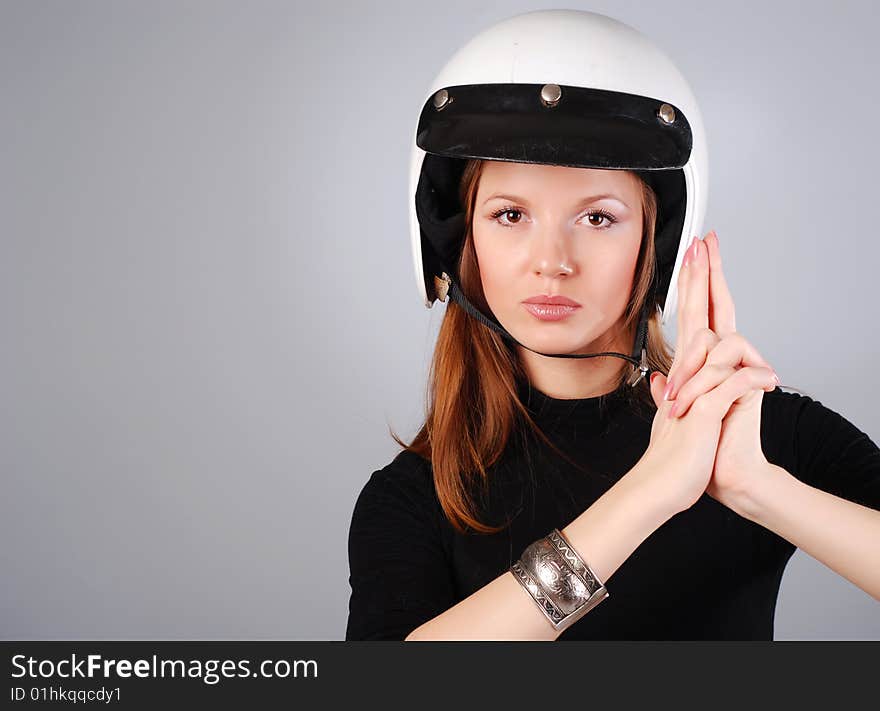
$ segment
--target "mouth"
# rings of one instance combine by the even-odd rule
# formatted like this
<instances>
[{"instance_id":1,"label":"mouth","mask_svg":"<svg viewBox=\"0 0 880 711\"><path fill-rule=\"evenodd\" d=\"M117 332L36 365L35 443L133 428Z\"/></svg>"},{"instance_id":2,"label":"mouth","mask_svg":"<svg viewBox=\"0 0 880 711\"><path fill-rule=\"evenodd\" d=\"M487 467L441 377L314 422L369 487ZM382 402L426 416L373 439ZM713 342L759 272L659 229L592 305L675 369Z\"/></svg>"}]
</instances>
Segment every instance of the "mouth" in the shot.
<instances>
[{"instance_id":1,"label":"mouth","mask_svg":"<svg viewBox=\"0 0 880 711\"><path fill-rule=\"evenodd\" d=\"M561 306L580 307L579 303L569 298L562 295L556 295L540 294L524 300L524 303L529 304L548 305Z\"/></svg>"},{"instance_id":2,"label":"mouth","mask_svg":"<svg viewBox=\"0 0 880 711\"><path fill-rule=\"evenodd\" d=\"M524 308L535 317L542 321L558 321L566 318L575 312L581 306L575 306L564 304L553 304L541 303L523 302Z\"/></svg>"}]
</instances>

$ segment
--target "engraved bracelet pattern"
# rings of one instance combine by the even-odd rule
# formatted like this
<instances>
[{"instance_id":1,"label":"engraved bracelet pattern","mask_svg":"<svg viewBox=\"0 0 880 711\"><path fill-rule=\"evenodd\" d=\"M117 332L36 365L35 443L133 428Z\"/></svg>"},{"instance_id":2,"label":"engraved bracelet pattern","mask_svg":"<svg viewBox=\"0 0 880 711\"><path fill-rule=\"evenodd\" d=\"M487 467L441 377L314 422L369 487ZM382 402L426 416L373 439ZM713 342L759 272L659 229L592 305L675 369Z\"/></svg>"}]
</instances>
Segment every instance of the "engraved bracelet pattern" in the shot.
<instances>
[{"instance_id":1,"label":"engraved bracelet pattern","mask_svg":"<svg viewBox=\"0 0 880 711\"><path fill-rule=\"evenodd\" d=\"M529 594L555 629L564 631L610 595L605 587L561 532L555 527L551 533L529 545L515 563L510 567L510 571Z\"/></svg>"}]
</instances>

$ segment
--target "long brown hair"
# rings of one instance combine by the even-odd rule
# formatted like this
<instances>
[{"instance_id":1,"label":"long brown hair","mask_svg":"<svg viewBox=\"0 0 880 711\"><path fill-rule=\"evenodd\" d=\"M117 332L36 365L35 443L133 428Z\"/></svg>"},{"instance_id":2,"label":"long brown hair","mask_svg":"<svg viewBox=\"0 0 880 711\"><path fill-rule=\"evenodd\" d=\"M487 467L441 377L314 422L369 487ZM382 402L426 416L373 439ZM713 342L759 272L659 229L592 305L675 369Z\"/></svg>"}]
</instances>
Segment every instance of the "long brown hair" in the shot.
<instances>
[{"instance_id":1,"label":"long brown hair","mask_svg":"<svg viewBox=\"0 0 880 711\"><path fill-rule=\"evenodd\" d=\"M455 529L464 533L468 527L479 533L495 534L506 526L493 527L479 521L471 486L477 483L484 492L490 483L488 469L501 457L520 418L529 430L574 466L581 468L556 447L539 428L518 396L517 381L524 381L526 376L516 352L510 343L466 313L450 299L440 327L429 373L424 424L408 445L390 429L391 437L404 449L418 454L432 464L434 485L444 513ZM657 196L650 186L635 174L642 187L643 237L636 267L632 292L619 329L628 336L626 343L633 343L642 308L650 293L656 263L654 236L657 213ZM460 187L460 198L465 210L466 235L458 265L459 285L467 299L484 313L491 313L485 298L473 241L472 222L477 189L483 165L483 160L469 160L463 172ZM646 352L650 368L667 374L673 361L672 350L663 337L656 304L651 304ZM646 377L634 387L625 384L633 364L622 361L616 389L624 389L632 405L655 408Z\"/></svg>"}]
</instances>

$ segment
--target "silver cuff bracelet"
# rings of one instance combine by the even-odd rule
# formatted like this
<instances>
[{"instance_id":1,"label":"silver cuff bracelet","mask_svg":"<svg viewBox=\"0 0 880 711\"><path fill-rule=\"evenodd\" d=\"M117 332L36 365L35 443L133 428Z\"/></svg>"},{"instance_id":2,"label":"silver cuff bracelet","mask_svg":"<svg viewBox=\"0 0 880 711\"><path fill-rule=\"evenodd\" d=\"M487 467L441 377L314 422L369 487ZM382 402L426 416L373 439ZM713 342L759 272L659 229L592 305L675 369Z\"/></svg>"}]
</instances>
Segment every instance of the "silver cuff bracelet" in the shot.
<instances>
[{"instance_id":1,"label":"silver cuff bracelet","mask_svg":"<svg viewBox=\"0 0 880 711\"><path fill-rule=\"evenodd\" d=\"M610 595L603 585L559 530L555 528L551 533L529 545L509 570L530 595L555 629L564 631Z\"/></svg>"}]
</instances>

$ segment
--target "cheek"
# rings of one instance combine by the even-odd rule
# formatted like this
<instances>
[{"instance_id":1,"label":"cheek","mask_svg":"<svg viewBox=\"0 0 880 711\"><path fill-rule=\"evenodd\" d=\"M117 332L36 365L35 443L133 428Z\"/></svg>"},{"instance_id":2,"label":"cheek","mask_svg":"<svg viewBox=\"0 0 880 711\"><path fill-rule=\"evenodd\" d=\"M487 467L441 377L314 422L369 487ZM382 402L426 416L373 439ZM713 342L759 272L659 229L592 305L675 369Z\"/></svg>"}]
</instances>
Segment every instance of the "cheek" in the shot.
<instances>
[{"instance_id":1,"label":"cheek","mask_svg":"<svg viewBox=\"0 0 880 711\"><path fill-rule=\"evenodd\" d=\"M602 307L602 312L616 311L628 301L632 288L639 248L638 242L624 251L618 249L612 249L601 255L597 254L592 255L593 263L601 263L602 268L589 270L582 282L588 300Z\"/></svg>"},{"instance_id":2,"label":"cheek","mask_svg":"<svg viewBox=\"0 0 880 711\"><path fill-rule=\"evenodd\" d=\"M475 233L474 249L477 257L483 290L487 300L491 305L504 293L509 290L512 279L510 272L511 266L511 255L498 244L491 240L479 239Z\"/></svg>"},{"instance_id":3,"label":"cheek","mask_svg":"<svg viewBox=\"0 0 880 711\"><path fill-rule=\"evenodd\" d=\"M612 258L607 260L601 273L603 280L609 283L617 285L618 291L621 284L631 284L635 271L636 262L639 250L635 249L630 255L629 250L623 255L617 254Z\"/></svg>"}]
</instances>

